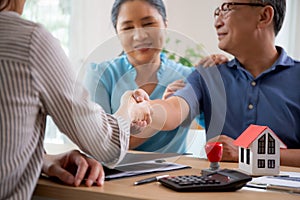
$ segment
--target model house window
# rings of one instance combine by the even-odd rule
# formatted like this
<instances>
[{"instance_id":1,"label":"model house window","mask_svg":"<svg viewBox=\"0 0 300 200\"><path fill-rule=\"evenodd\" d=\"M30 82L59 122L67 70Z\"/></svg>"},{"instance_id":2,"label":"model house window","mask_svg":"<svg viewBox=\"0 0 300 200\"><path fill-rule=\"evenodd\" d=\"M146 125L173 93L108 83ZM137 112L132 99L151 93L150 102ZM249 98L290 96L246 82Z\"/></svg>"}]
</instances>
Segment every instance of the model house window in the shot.
<instances>
[{"instance_id":1,"label":"model house window","mask_svg":"<svg viewBox=\"0 0 300 200\"><path fill-rule=\"evenodd\" d=\"M266 144L265 146L266 142L266 136L264 135L262 136L258 139L258 154L265 154L265 148Z\"/></svg>"},{"instance_id":2,"label":"model house window","mask_svg":"<svg viewBox=\"0 0 300 200\"><path fill-rule=\"evenodd\" d=\"M275 168L275 160L268 160L268 168Z\"/></svg>"},{"instance_id":3,"label":"model house window","mask_svg":"<svg viewBox=\"0 0 300 200\"><path fill-rule=\"evenodd\" d=\"M246 152L247 156L246 154L246 162L249 166L250 162L250 149L247 149Z\"/></svg>"},{"instance_id":4,"label":"model house window","mask_svg":"<svg viewBox=\"0 0 300 200\"><path fill-rule=\"evenodd\" d=\"M265 160L261 159L258 159L257 165L259 165L256 167L261 168L265 168Z\"/></svg>"},{"instance_id":5,"label":"model house window","mask_svg":"<svg viewBox=\"0 0 300 200\"><path fill-rule=\"evenodd\" d=\"M240 154L241 162L244 163L244 148L241 148Z\"/></svg>"},{"instance_id":6,"label":"model house window","mask_svg":"<svg viewBox=\"0 0 300 200\"><path fill-rule=\"evenodd\" d=\"M273 137L269 134L268 135L268 154L275 154L275 141Z\"/></svg>"}]
</instances>

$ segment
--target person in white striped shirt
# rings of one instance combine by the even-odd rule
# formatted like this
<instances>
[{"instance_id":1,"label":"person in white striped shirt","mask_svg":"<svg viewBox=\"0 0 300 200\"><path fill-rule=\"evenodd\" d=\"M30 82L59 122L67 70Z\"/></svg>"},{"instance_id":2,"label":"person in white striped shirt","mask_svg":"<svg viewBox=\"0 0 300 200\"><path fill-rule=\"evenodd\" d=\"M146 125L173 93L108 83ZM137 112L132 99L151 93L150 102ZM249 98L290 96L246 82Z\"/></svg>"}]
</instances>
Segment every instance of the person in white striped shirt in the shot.
<instances>
[{"instance_id":1,"label":"person in white striped shirt","mask_svg":"<svg viewBox=\"0 0 300 200\"><path fill-rule=\"evenodd\" d=\"M26 0L0 0L0 130L0 199L30 199L42 169L44 153L43 142L45 132L46 116L51 116L61 132L65 134L84 152L110 167L115 166L124 156L128 148L130 132L130 123L143 127L150 123L150 110L147 102L137 104L132 97L133 92L129 91L123 95L120 109L113 115L108 114L98 105L89 101L87 91L77 82L69 61L56 39L41 25L20 18Z\"/></svg>"}]
</instances>

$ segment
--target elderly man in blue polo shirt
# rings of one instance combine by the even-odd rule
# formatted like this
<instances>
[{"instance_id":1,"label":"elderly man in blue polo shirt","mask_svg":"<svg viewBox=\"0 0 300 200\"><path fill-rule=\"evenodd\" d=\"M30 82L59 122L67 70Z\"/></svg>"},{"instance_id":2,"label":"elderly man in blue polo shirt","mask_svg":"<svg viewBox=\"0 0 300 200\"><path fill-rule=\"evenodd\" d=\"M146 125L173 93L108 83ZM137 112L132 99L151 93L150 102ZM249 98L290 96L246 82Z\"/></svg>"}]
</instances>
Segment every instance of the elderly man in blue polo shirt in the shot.
<instances>
[{"instance_id":1,"label":"elderly man in blue polo shirt","mask_svg":"<svg viewBox=\"0 0 300 200\"><path fill-rule=\"evenodd\" d=\"M235 56L234 59L224 64L219 65L214 68L204 69L200 66L188 77L188 83L185 88L176 92L173 96L165 100L157 100L151 101L153 108L153 122L151 126L162 129L172 129L193 119L200 111L204 111L207 135L210 140L217 140L223 143L223 161L238 161L238 149L233 144L233 140L237 138L250 124L265 125L269 126L287 146L287 150L281 150L281 165L300 166L300 63L294 60L280 47L275 46L275 37L281 28L285 14L286 4L285 0L264 0L262 4L257 1L241 0L238 3L230 0L226 0L222 5L215 10L215 26L219 42L219 48Z\"/></svg>"}]
</instances>

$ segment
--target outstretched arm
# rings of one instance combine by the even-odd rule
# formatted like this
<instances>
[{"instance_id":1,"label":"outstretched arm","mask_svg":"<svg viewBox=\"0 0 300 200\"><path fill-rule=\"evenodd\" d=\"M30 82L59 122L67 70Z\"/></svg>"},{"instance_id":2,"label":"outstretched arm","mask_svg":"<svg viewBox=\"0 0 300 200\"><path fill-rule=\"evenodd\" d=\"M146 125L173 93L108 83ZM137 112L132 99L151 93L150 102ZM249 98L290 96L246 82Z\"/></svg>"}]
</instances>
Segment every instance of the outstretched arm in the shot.
<instances>
[{"instance_id":1,"label":"outstretched arm","mask_svg":"<svg viewBox=\"0 0 300 200\"><path fill-rule=\"evenodd\" d=\"M169 98L165 100L155 100L149 101L149 96L143 89L139 89L134 92L133 96L137 102L141 102L146 101L151 105L151 121L150 125L143 129L137 130L130 138L130 150L138 146L144 142L150 137L157 132L161 130L173 130L178 126L185 120L189 113L189 107L185 100L179 97L174 96Z\"/></svg>"},{"instance_id":2,"label":"outstretched arm","mask_svg":"<svg viewBox=\"0 0 300 200\"><path fill-rule=\"evenodd\" d=\"M187 103L183 98L175 96L173 96L165 100L160 100L160 99L149 101L149 102L151 106L152 116L151 114L152 119L152 123L149 125L153 128L159 130L172 130L176 128L178 126L185 120L189 113L189 107Z\"/></svg>"},{"instance_id":3,"label":"outstretched arm","mask_svg":"<svg viewBox=\"0 0 300 200\"><path fill-rule=\"evenodd\" d=\"M151 111L150 124L148 123L149 124L151 128L158 130L172 130L176 128L178 126L185 120L189 113L189 106L186 101L182 98L177 96L173 96L167 99L161 100L163 99L150 100L148 95L144 90L140 89L134 91L132 95L136 102L147 102L149 103L151 107Z\"/></svg>"},{"instance_id":4,"label":"outstretched arm","mask_svg":"<svg viewBox=\"0 0 300 200\"><path fill-rule=\"evenodd\" d=\"M141 130L141 132L137 134L131 135L130 140L130 144L129 149L133 149L140 145L157 132L163 130L172 130L179 126L186 118L189 113L189 107L185 100L179 97L173 96L165 100L160 99L149 101L151 108L151 118L152 122L146 128Z\"/></svg>"}]
</instances>

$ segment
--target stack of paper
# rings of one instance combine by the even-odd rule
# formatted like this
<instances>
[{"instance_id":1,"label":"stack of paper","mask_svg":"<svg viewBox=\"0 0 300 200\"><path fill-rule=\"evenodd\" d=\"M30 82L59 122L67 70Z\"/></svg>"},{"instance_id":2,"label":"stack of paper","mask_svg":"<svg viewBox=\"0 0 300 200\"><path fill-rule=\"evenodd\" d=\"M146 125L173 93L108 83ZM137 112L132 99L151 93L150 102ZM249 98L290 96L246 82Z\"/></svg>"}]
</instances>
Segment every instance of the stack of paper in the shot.
<instances>
[{"instance_id":1,"label":"stack of paper","mask_svg":"<svg viewBox=\"0 0 300 200\"><path fill-rule=\"evenodd\" d=\"M294 193L300 193L300 173L294 172L281 172L280 175L276 176L264 176L251 179L253 180L246 185L249 187L267 189L280 190L289 192Z\"/></svg>"}]
</instances>

